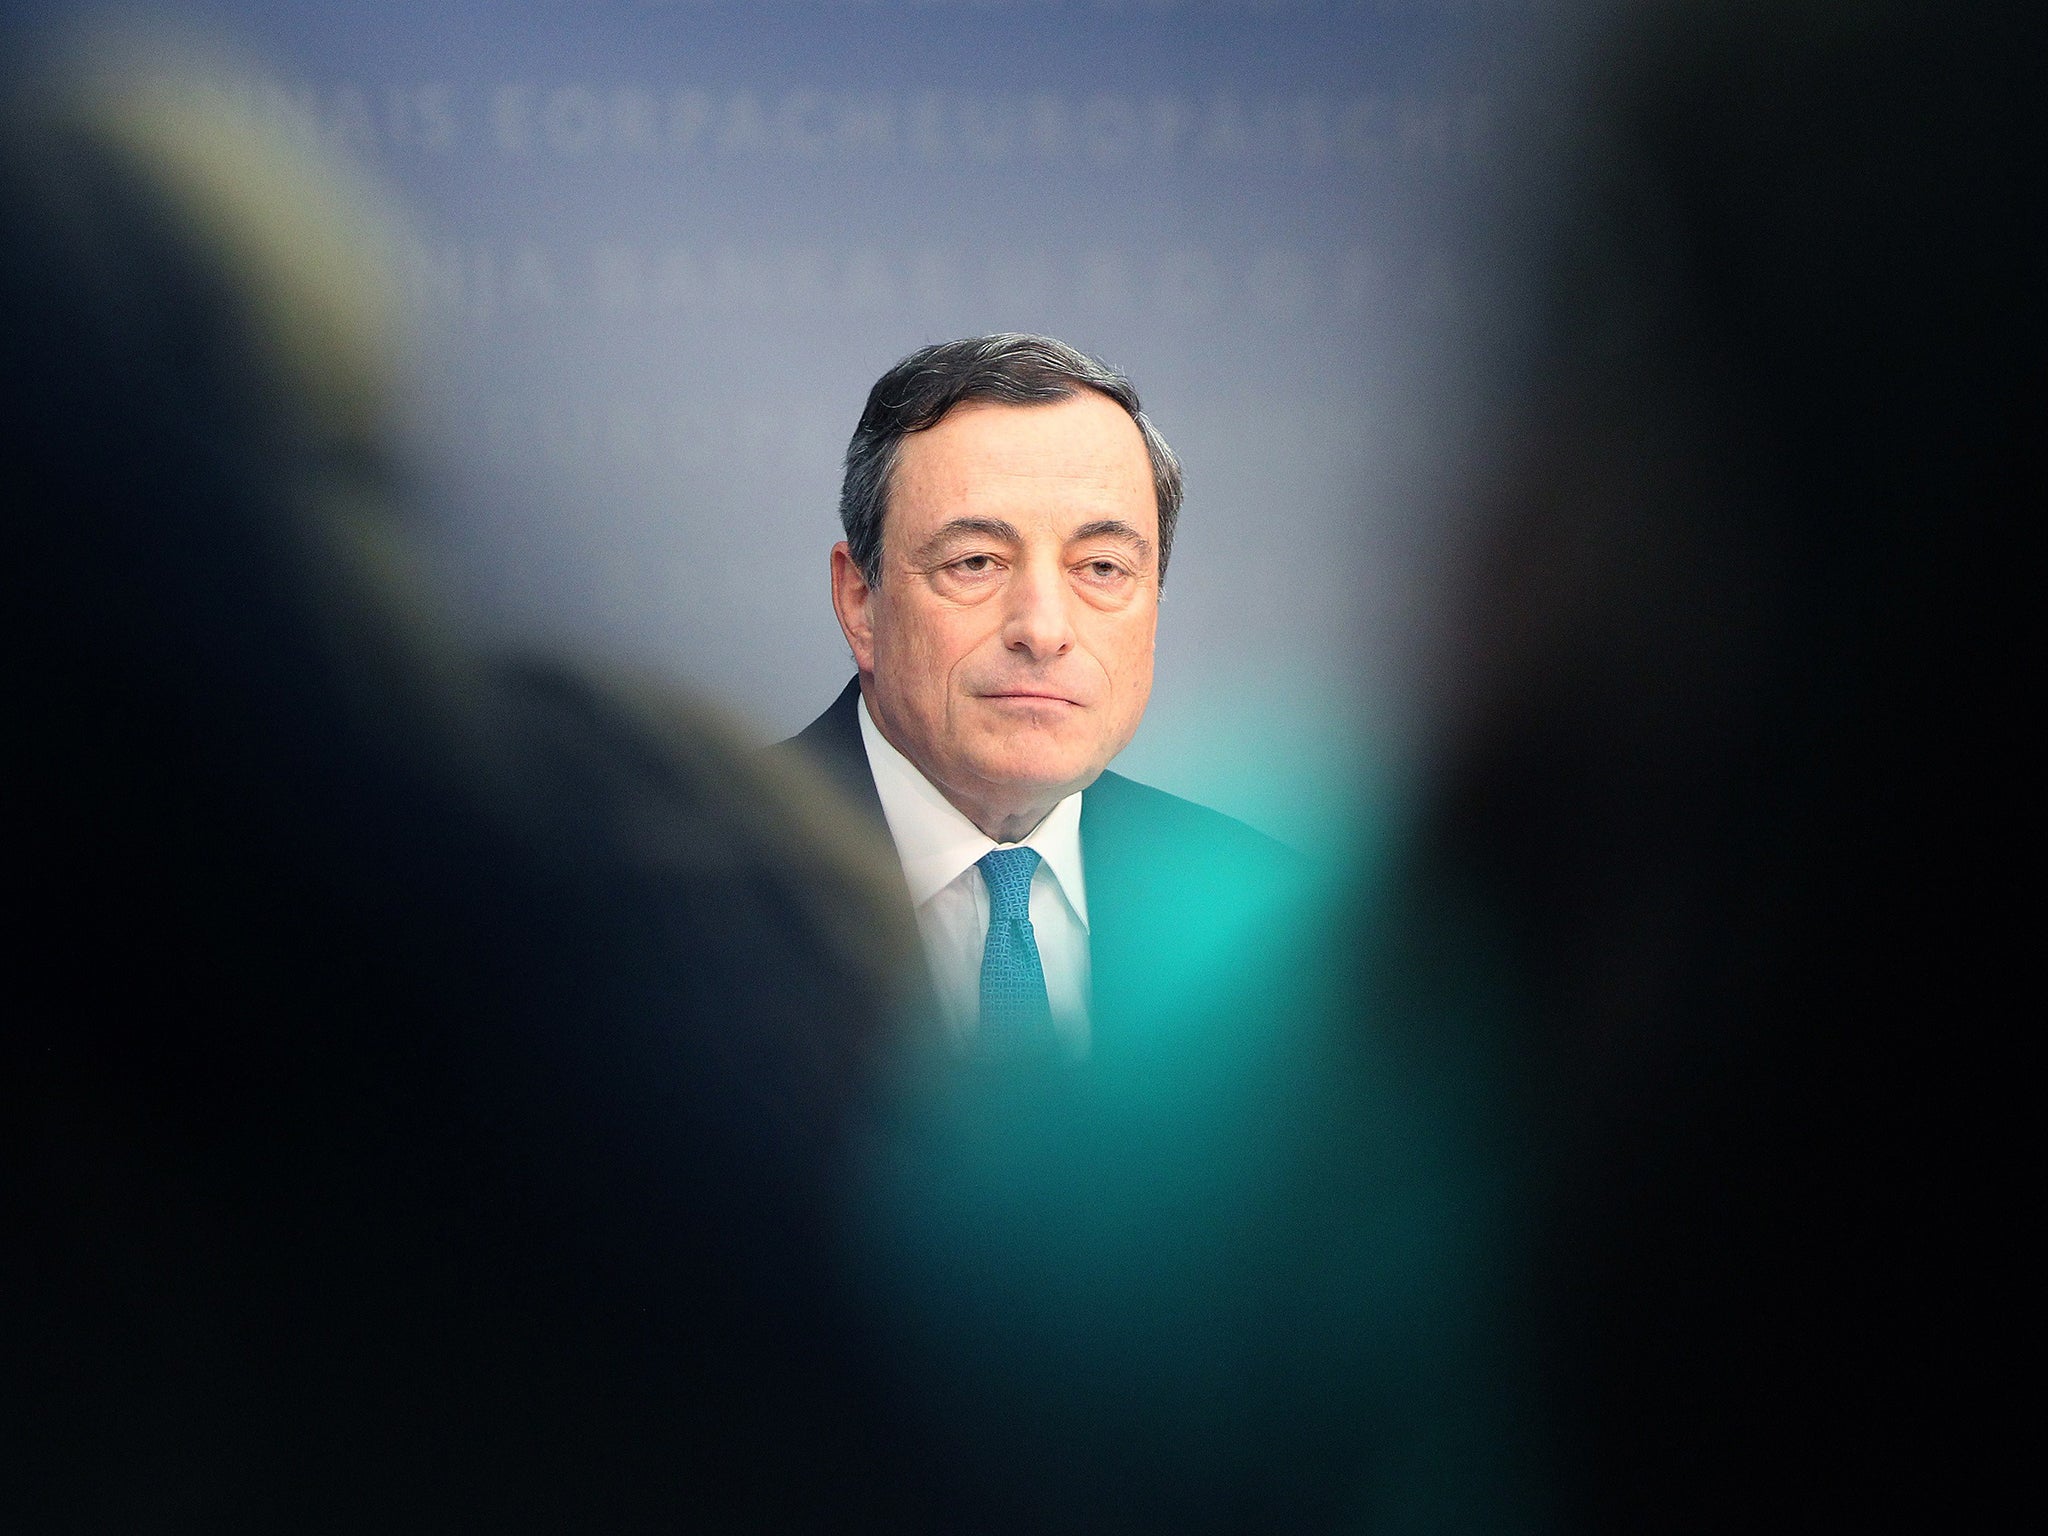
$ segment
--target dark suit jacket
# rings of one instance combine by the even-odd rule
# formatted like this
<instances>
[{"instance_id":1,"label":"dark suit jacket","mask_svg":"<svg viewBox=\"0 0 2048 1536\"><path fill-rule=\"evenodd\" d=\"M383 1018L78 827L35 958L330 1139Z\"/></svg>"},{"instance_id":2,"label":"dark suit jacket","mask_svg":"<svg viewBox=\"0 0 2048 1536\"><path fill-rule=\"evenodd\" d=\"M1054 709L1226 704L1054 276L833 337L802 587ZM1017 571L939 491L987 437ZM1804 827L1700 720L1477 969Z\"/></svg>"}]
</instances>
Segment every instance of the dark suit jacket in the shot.
<instances>
[{"instance_id":1,"label":"dark suit jacket","mask_svg":"<svg viewBox=\"0 0 2048 1536\"><path fill-rule=\"evenodd\" d=\"M1151 1020L1170 1016L1200 992L1204 979L1232 971L1248 947L1260 945L1300 877L1301 857L1246 823L1106 770L1084 793L1080 826L1088 894L1095 1054L1116 1050ZM857 677L819 718L773 751L801 753L819 767L879 826L886 826L859 729Z\"/></svg>"}]
</instances>

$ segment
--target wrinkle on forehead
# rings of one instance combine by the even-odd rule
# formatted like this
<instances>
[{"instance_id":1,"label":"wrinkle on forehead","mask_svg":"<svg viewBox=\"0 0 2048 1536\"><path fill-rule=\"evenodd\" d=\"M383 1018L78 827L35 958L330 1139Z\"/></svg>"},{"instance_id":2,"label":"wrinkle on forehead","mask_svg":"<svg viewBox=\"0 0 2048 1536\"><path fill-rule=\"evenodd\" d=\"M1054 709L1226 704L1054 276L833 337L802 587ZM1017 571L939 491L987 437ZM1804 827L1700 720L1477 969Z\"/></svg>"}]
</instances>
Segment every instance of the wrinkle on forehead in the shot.
<instances>
[{"instance_id":1,"label":"wrinkle on forehead","mask_svg":"<svg viewBox=\"0 0 2048 1536\"><path fill-rule=\"evenodd\" d=\"M1125 519L1141 504L1148 515L1143 521L1156 531L1156 503L1150 460L1135 422L1109 398L1086 391L1059 402L1027 406L978 401L957 407L935 426L905 439L897 461L891 518L920 525L899 530L905 543L922 543L932 525L950 516L1003 511L1005 521L1058 525Z\"/></svg>"}]
</instances>

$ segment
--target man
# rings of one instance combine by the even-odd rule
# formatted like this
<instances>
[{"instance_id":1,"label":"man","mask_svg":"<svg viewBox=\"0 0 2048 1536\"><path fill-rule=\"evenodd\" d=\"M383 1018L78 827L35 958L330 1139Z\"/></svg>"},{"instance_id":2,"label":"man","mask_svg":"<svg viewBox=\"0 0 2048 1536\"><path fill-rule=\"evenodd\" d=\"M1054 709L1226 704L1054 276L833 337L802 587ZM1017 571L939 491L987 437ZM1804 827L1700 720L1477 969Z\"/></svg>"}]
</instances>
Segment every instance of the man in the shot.
<instances>
[{"instance_id":1,"label":"man","mask_svg":"<svg viewBox=\"0 0 2048 1536\"><path fill-rule=\"evenodd\" d=\"M904 359L875 384L848 450L840 513L847 537L831 551L832 601L859 673L829 710L795 739L885 824L896 844L948 1030L977 1053L1005 1057L1100 1052L1107 1022L1151 1013L1198 962L1222 958L1278 888L1289 858L1275 842L1231 819L1105 770L1136 732L1150 692L1160 591L1182 496L1179 463L1145 417L1130 381L1057 341L1029 335L995 335L932 345Z\"/></svg>"}]
</instances>

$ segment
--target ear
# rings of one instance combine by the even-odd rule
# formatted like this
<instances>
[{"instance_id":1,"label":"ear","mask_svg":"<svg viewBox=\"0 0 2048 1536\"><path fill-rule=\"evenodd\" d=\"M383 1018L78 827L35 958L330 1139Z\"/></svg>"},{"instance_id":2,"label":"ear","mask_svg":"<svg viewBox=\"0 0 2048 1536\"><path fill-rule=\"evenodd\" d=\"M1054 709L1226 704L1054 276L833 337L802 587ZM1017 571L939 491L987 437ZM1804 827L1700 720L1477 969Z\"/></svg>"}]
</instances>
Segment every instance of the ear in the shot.
<instances>
[{"instance_id":1,"label":"ear","mask_svg":"<svg viewBox=\"0 0 2048 1536\"><path fill-rule=\"evenodd\" d=\"M849 544L842 540L831 550L831 580L833 608L860 673L869 674L873 671L873 630L872 615L873 589L851 554Z\"/></svg>"}]
</instances>

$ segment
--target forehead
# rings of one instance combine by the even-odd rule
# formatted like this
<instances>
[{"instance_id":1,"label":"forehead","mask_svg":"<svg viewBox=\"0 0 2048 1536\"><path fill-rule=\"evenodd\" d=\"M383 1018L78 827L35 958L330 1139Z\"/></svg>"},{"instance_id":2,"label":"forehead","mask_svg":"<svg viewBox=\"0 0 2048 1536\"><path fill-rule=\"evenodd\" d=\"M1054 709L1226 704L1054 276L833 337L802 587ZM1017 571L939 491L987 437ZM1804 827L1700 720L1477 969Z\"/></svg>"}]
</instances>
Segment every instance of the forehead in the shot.
<instances>
[{"instance_id":1,"label":"forehead","mask_svg":"<svg viewBox=\"0 0 2048 1536\"><path fill-rule=\"evenodd\" d=\"M903 438L893 470L884 534L911 541L958 516L1000 517L1024 530L1059 533L1093 520L1122 519L1156 542L1157 512L1151 465L1141 433L1132 417L1108 397L1084 388L1065 400L1032 406L980 401L956 406L937 425Z\"/></svg>"}]
</instances>

